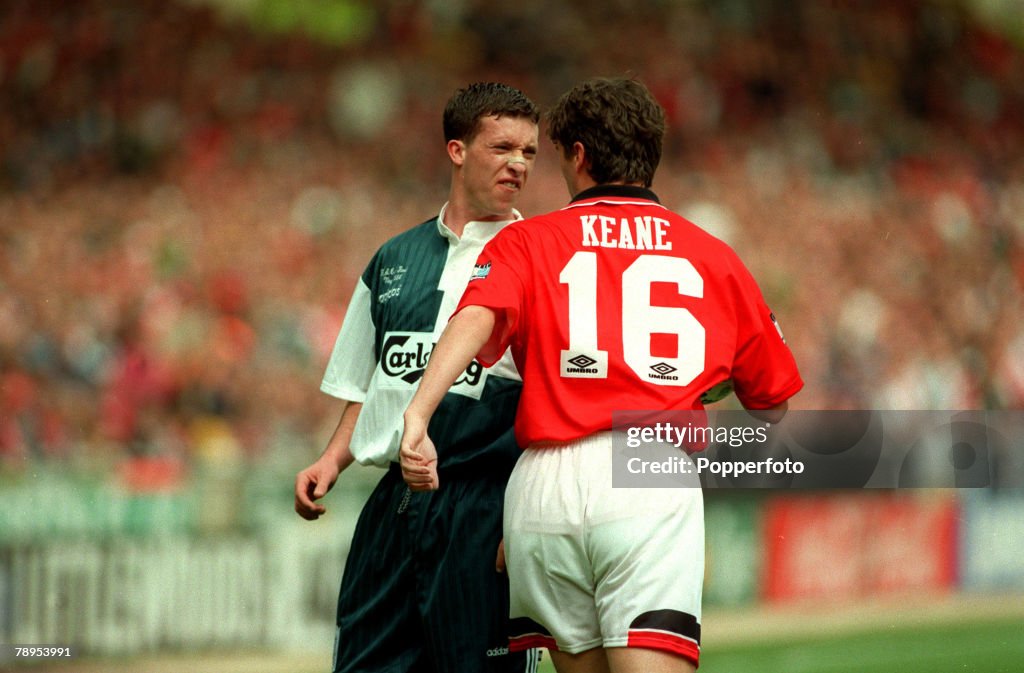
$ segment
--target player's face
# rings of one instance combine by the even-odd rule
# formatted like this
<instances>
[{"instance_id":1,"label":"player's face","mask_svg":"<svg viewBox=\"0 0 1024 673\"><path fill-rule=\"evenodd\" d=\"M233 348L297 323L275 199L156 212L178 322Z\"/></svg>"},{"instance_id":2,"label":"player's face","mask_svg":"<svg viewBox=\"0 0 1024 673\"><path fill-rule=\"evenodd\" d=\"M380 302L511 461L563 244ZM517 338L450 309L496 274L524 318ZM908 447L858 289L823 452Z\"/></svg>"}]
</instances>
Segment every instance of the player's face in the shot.
<instances>
[{"instance_id":1,"label":"player's face","mask_svg":"<svg viewBox=\"0 0 1024 673\"><path fill-rule=\"evenodd\" d=\"M472 218L482 221L504 219L509 217L533 167L538 147L538 126L527 118L489 116L481 119L478 133L462 147L461 159L462 185Z\"/></svg>"}]
</instances>

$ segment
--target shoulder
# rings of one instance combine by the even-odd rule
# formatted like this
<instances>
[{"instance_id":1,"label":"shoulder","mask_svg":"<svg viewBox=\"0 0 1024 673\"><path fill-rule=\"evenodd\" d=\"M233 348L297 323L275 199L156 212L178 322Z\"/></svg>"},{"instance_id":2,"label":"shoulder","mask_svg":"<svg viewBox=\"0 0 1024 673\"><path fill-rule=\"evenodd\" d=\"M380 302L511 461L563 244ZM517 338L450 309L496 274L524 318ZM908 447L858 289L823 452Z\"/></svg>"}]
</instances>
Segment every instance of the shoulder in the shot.
<instances>
[{"instance_id":1,"label":"shoulder","mask_svg":"<svg viewBox=\"0 0 1024 673\"><path fill-rule=\"evenodd\" d=\"M380 277L386 284L403 275L407 268L415 263L423 261L424 256L439 251L441 255L446 249L444 241L437 232L437 217L433 217L420 223L389 239L378 249L362 274L362 282L372 288Z\"/></svg>"},{"instance_id":2,"label":"shoulder","mask_svg":"<svg viewBox=\"0 0 1024 673\"><path fill-rule=\"evenodd\" d=\"M417 248L434 243L441 243L443 239L438 232L437 223L437 217L435 216L418 224L386 241L379 249L377 255L383 255L400 253L412 248Z\"/></svg>"},{"instance_id":3,"label":"shoulder","mask_svg":"<svg viewBox=\"0 0 1024 673\"><path fill-rule=\"evenodd\" d=\"M407 229L403 232L390 238L378 249L371 262L371 266L389 261L400 260L411 255L421 255L433 245L444 249L444 240L437 231L437 217L431 218Z\"/></svg>"},{"instance_id":4,"label":"shoulder","mask_svg":"<svg viewBox=\"0 0 1024 673\"><path fill-rule=\"evenodd\" d=\"M687 240L688 245L710 257L717 259L721 262L726 262L730 265L737 264L742 265L742 261L734 249L726 242L705 230L700 225L673 211L666 211L671 213L670 217L674 227L680 227Z\"/></svg>"},{"instance_id":5,"label":"shoulder","mask_svg":"<svg viewBox=\"0 0 1024 673\"><path fill-rule=\"evenodd\" d=\"M760 289L756 280L747 265L732 246L684 218L682 219L691 230L687 245L692 252L690 256L691 260L707 283L711 283L734 295L751 296L760 295Z\"/></svg>"},{"instance_id":6,"label":"shoulder","mask_svg":"<svg viewBox=\"0 0 1024 673\"><path fill-rule=\"evenodd\" d=\"M553 233L560 225L568 221L564 212L559 210L529 217L509 223L494 238L502 237L506 240L535 241L539 237Z\"/></svg>"},{"instance_id":7,"label":"shoulder","mask_svg":"<svg viewBox=\"0 0 1024 673\"><path fill-rule=\"evenodd\" d=\"M526 218L512 222L503 227L487 244L484 249L484 255L519 263L526 263L533 260L545 250L549 250L557 243L554 237L557 228L552 225L550 213Z\"/></svg>"}]
</instances>

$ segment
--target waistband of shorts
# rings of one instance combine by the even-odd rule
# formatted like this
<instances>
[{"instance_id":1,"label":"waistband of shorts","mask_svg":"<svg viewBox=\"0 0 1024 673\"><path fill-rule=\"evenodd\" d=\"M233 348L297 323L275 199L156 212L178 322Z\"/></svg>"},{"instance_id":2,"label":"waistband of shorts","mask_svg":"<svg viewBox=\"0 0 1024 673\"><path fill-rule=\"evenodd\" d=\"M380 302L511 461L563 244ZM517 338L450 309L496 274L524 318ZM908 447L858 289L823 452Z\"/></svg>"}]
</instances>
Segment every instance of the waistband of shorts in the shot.
<instances>
[{"instance_id":1,"label":"waistband of shorts","mask_svg":"<svg viewBox=\"0 0 1024 673\"><path fill-rule=\"evenodd\" d=\"M437 472L440 480L460 479L473 480L489 478L504 482L516 464L506 458L496 456L489 457L477 457L476 459L451 465L442 465ZM399 461L392 461L388 467L388 471L402 481L401 467Z\"/></svg>"},{"instance_id":2,"label":"waistband of shorts","mask_svg":"<svg viewBox=\"0 0 1024 673\"><path fill-rule=\"evenodd\" d=\"M531 444L527 450L535 450L568 449L588 446L596 444L609 445L612 441L614 434L612 430L597 432L564 442L539 442Z\"/></svg>"}]
</instances>

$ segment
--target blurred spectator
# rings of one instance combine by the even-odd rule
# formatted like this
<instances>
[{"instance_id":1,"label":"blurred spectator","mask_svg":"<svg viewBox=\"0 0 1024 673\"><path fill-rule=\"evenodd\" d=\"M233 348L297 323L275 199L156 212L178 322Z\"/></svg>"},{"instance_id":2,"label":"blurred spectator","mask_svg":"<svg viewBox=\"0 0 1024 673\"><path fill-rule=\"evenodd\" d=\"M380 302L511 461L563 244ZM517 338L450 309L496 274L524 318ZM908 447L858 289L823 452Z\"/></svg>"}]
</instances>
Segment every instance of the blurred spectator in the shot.
<instances>
[{"instance_id":1,"label":"blurred spectator","mask_svg":"<svg viewBox=\"0 0 1024 673\"><path fill-rule=\"evenodd\" d=\"M502 77L544 101L579 77L633 71L650 85L668 110L671 129L657 189L672 204L730 242L751 266L778 315L808 383L798 402L802 407L1022 407L1022 291L1024 272L1024 51L957 3L920 0L901 3L704 3L567 3L562 11L537 11L530 1L498 12L484 3L368 3L350 30L320 31L333 45L301 33L266 33L213 9L215 2L100 1L57 3L11 0L0 7L0 462L120 452L192 461L293 450L292 436L321 432L325 414L317 383L355 279L374 249L444 190L445 176L432 158L441 129L415 124L464 82ZM566 198L548 147L541 150L535 191L522 203L527 214L559 206Z\"/></svg>"}]
</instances>

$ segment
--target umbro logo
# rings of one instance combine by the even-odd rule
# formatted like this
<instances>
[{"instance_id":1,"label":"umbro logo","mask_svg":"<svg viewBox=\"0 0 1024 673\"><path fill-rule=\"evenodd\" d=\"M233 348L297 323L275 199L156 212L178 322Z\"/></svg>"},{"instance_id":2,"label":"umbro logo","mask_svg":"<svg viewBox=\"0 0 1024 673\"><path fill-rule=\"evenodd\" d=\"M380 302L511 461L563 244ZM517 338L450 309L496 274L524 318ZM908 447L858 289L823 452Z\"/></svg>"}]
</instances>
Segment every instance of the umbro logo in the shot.
<instances>
[{"instance_id":1,"label":"umbro logo","mask_svg":"<svg viewBox=\"0 0 1024 673\"><path fill-rule=\"evenodd\" d=\"M578 349L564 350L560 352L560 376L568 378L606 378L608 370L607 353L595 350L591 351L582 348Z\"/></svg>"},{"instance_id":2,"label":"umbro logo","mask_svg":"<svg viewBox=\"0 0 1024 673\"><path fill-rule=\"evenodd\" d=\"M650 366L650 369L656 373L664 376L672 373L676 371L676 368L664 362L660 362Z\"/></svg>"},{"instance_id":3,"label":"umbro logo","mask_svg":"<svg viewBox=\"0 0 1024 673\"><path fill-rule=\"evenodd\" d=\"M592 367L597 361L591 357L581 354L567 360L567 362L580 369L586 369Z\"/></svg>"},{"instance_id":4,"label":"umbro logo","mask_svg":"<svg viewBox=\"0 0 1024 673\"><path fill-rule=\"evenodd\" d=\"M677 368L672 366L665 362L659 362L650 366L652 373L648 375L651 378L663 380L677 380L679 376L673 376L672 374L677 371Z\"/></svg>"}]
</instances>

